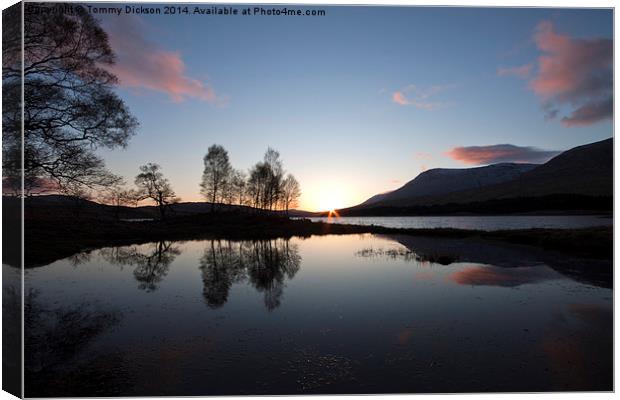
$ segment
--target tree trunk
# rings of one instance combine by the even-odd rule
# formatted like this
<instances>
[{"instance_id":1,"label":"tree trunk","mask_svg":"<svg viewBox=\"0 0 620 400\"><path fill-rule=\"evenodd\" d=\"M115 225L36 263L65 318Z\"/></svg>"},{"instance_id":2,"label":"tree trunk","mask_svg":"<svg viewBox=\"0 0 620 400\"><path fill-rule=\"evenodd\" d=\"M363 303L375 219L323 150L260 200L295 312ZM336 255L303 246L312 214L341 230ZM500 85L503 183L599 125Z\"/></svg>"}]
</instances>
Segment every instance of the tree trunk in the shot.
<instances>
[{"instance_id":1,"label":"tree trunk","mask_svg":"<svg viewBox=\"0 0 620 400\"><path fill-rule=\"evenodd\" d=\"M165 218L165 206L161 193L159 195L158 201L160 213L161 219L164 220Z\"/></svg>"}]
</instances>

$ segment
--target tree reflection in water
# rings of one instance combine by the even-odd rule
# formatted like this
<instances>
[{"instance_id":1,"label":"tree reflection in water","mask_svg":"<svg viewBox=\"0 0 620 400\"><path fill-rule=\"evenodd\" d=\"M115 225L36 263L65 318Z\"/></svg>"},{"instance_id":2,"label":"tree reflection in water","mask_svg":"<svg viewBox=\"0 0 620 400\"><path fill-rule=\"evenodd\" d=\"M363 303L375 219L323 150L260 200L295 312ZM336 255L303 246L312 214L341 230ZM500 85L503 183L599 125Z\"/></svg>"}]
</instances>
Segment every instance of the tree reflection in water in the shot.
<instances>
[{"instance_id":1,"label":"tree reflection in water","mask_svg":"<svg viewBox=\"0 0 620 400\"><path fill-rule=\"evenodd\" d=\"M25 367L27 373L53 372L56 366L64 364L102 333L120 321L122 315L117 311L105 311L91 304L84 303L68 307L52 308L39 301L40 291L30 289L26 294L24 299Z\"/></svg>"},{"instance_id":2,"label":"tree reflection in water","mask_svg":"<svg viewBox=\"0 0 620 400\"><path fill-rule=\"evenodd\" d=\"M208 306L212 308L219 308L226 303L232 283L248 280L258 291L263 293L265 306L271 311L280 305L286 279L292 279L299 270L301 259L297 245L293 244L287 239L236 242L221 240L214 240L209 242L200 261L200 268L204 285L203 296Z\"/></svg>"},{"instance_id":3,"label":"tree reflection in water","mask_svg":"<svg viewBox=\"0 0 620 400\"><path fill-rule=\"evenodd\" d=\"M166 275L171 264L174 260L181 252L179 248L173 245L173 242L167 241L160 241L138 246L120 247L101 249L99 254L107 261L113 264L124 266L135 266L133 273L135 278L139 283L139 288L148 292L156 290L160 282Z\"/></svg>"}]
</instances>

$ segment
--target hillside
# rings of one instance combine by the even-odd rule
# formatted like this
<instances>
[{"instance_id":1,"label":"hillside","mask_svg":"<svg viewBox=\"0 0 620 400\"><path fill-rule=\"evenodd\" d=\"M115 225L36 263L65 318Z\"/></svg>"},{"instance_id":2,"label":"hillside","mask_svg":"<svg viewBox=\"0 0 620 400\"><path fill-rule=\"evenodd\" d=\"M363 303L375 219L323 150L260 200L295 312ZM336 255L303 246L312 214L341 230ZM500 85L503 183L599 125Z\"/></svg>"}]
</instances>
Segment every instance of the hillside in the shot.
<instances>
[{"instance_id":1,"label":"hillside","mask_svg":"<svg viewBox=\"0 0 620 400\"><path fill-rule=\"evenodd\" d=\"M472 170L493 171L504 164L499 164L486 167L458 170L431 170L432 174L421 174L415 179L396 191L372 198L357 206L340 211L343 215L352 214L360 215L364 213L372 214L374 210L382 209L381 215L389 215L389 209L400 209L410 207L434 207L439 205L476 203L478 206L492 201L495 206L503 201L509 202L514 206L515 201L522 199L553 198L556 203L559 197L570 198L563 203L570 203L574 199L578 199L577 203L586 198L611 198L613 194L613 138L577 147L560 154L544 164L533 167L529 165L525 167L525 171L499 183L475 186L462 190L451 190L459 185L473 185L471 179L463 184L459 183L457 179L447 182L445 173L433 171L465 171L464 176L468 176ZM443 185L455 184L442 192L432 192L430 188L439 188ZM461 207L464 212L467 207Z\"/></svg>"},{"instance_id":2,"label":"hillside","mask_svg":"<svg viewBox=\"0 0 620 400\"><path fill-rule=\"evenodd\" d=\"M422 173L397 190L372 197L360 205L378 204L384 202L403 201L418 197L437 195L484 187L516 179L526 172L536 168L537 164L524 164L503 163L482 167L458 169L450 169L440 168L428 170Z\"/></svg>"},{"instance_id":3,"label":"hillside","mask_svg":"<svg viewBox=\"0 0 620 400\"><path fill-rule=\"evenodd\" d=\"M54 213L72 215L74 214L96 216L100 218L117 219L144 219L159 218L158 207L151 205L147 205L136 207L118 207L107 205L84 199L79 199L61 195L41 195L26 198L25 203L27 215L36 217L39 212L53 210ZM210 202L182 202L170 205L171 216L183 216L209 213L213 210ZM242 210L250 212L254 210L250 206L227 205L217 204L217 211L235 211ZM298 210L289 210L289 217L307 217L316 215L314 213ZM15 198L4 196L5 201L19 201ZM283 213L282 211L273 211L274 214Z\"/></svg>"}]
</instances>

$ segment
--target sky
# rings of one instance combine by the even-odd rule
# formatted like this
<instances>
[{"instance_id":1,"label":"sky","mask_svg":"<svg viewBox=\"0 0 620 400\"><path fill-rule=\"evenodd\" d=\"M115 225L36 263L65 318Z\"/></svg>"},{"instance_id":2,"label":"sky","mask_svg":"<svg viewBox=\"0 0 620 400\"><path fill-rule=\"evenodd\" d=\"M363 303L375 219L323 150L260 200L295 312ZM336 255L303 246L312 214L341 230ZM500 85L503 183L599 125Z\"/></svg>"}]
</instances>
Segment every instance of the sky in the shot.
<instances>
[{"instance_id":1,"label":"sky","mask_svg":"<svg viewBox=\"0 0 620 400\"><path fill-rule=\"evenodd\" d=\"M182 201L201 201L199 186L206 149L214 143L225 146L235 169L247 170L260 160L269 145L279 151L286 170L297 178L303 191L298 208L313 211L353 206L378 193L396 189L430 168L464 168L501 162L544 162L568 148L612 137L612 48L613 15L611 10L516 8L332 7L287 7L295 9L325 9L326 16L118 15L96 15L108 33L118 62L110 69L119 77L118 93L141 123L137 133L126 149L100 151L110 169L132 181L142 163L157 162Z\"/></svg>"}]
</instances>

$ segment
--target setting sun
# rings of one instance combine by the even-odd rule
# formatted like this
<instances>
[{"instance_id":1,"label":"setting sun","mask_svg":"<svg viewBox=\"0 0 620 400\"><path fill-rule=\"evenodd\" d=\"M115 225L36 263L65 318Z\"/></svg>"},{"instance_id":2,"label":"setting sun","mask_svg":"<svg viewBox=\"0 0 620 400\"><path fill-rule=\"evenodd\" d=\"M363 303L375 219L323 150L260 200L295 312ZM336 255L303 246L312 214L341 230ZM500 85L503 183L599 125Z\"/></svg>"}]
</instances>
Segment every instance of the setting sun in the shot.
<instances>
[{"instance_id":1,"label":"setting sun","mask_svg":"<svg viewBox=\"0 0 620 400\"><path fill-rule=\"evenodd\" d=\"M347 207L351 205L351 201L350 196L347 191L342 185L332 184L325 184L318 188L313 197L316 211L331 211Z\"/></svg>"},{"instance_id":2,"label":"setting sun","mask_svg":"<svg viewBox=\"0 0 620 400\"><path fill-rule=\"evenodd\" d=\"M358 203L359 201L350 188L340 182L328 181L323 179L312 182L309 182L307 191L302 196L302 202L307 210L318 211L331 211L349 207Z\"/></svg>"}]
</instances>

